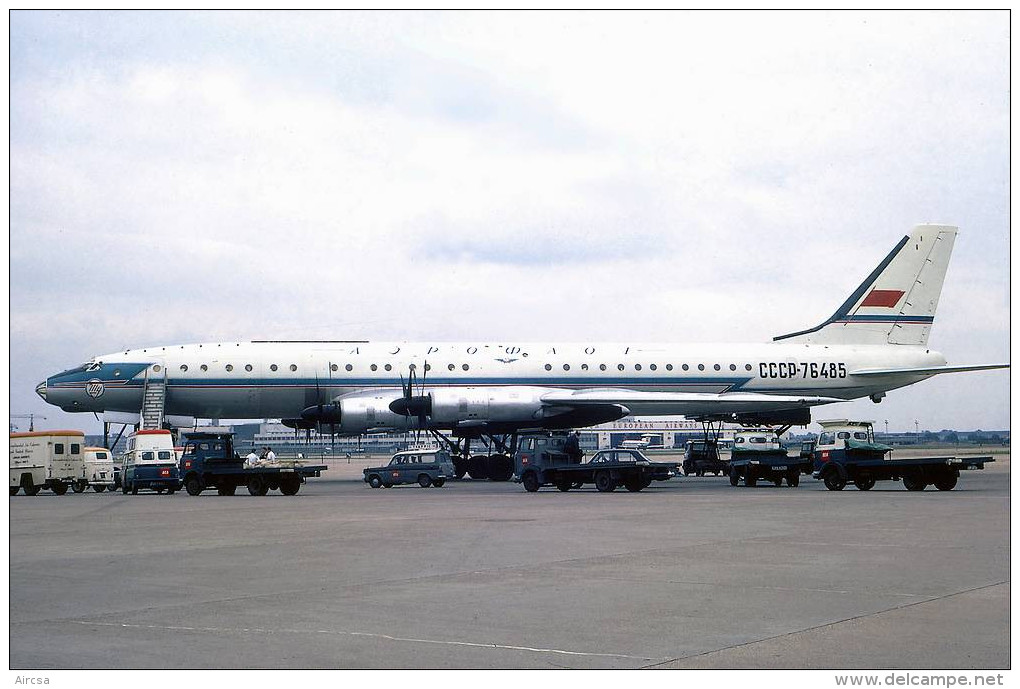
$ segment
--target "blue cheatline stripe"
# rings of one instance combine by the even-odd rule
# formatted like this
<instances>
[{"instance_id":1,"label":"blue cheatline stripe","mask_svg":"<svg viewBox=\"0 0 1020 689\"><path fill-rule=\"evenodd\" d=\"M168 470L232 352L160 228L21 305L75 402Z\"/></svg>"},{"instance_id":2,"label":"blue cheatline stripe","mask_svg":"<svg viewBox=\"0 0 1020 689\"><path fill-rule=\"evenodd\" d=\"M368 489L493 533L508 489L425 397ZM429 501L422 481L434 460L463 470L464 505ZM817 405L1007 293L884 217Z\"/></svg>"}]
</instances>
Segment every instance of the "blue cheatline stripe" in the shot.
<instances>
[{"instance_id":1,"label":"blue cheatline stripe","mask_svg":"<svg viewBox=\"0 0 1020 689\"><path fill-rule=\"evenodd\" d=\"M916 324L932 324L934 320L933 316L876 315L875 315L857 315L848 317L834 322L838 323L893 323Z\"/></svg>"}]
</instances>

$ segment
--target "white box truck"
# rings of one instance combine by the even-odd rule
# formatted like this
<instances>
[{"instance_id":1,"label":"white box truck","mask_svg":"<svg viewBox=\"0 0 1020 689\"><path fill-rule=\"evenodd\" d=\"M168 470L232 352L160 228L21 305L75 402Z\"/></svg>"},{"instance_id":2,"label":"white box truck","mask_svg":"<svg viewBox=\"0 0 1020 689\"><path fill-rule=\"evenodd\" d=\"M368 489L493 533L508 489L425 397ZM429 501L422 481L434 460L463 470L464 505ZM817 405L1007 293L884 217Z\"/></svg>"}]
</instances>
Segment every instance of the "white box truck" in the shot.
<instances>
[{"instance_id":1,"label":"white box truck","mask_svg":"<svg viewBox=\"0 0 1020 689\"><path fill-rule=\"evenodd\" d=\"M77 481L83 470L85 440L83 431L56 430L10 434L10 494L15 496L20 489L27 495L35 495L43 488L51 490L56 494L63 495Z\"/></svg>"},{"instance_id":2,"label":"white box truck","mask_svg":"<svg viewBox=\"0 0 1020 689\"><path fill-rule=\"evenodd\" d=\"M100 493L108 490L113 493L115 486L115 471L112 453L108 449L101 447L85 447L82 474L71 488L76 492L82 492L90 485L94 491Z\"/></svg>"}]
</instances>

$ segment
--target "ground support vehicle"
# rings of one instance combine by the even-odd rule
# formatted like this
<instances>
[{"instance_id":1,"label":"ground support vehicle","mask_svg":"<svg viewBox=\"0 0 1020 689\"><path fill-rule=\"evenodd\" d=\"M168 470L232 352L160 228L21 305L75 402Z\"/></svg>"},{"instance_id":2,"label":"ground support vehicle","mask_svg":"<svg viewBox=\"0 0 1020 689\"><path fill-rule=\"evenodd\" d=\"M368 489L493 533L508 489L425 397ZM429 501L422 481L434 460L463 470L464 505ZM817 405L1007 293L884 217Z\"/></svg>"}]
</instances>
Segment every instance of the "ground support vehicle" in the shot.
<instances>
[{"instance_id":1,"label":"ground support vehicle","mask_svg":"<svg viewBox=\"0 0 1020 689\"><path fill-rule=\"evenodd\" d=\"M638 450L626 449L597 451L588 462L580 462L577 456L572 457L565 452L566 435L557 433L535 433L522 435L519 439L515 460L515 481L520 482L528 492L535 492L543 485L553 485L564 492L593 483L599 492L611 492L621 486L632 492L641 491L657 480L668 480L679 473L679 465L675 463L653 462Z\"/></svg>"},{"instance_id":2,"label":"ground support vehicle","mask_svg":"<svg viewBox=\"0 0 1020 689\"><path fill-rule=\"evenodd\" d=\"M328 468L324 465L307 465L303 461L282 459L247 467L244 460L234 451L232 433L197 432L188 434L180 460L180 472L185 490L189 495L196 496L209 489L216 489L218 495L225 496L234 495L238 487L245 486L251 495L265 495L271 490L279 490L282 494L290 496L298 493L302 484L310 477L318 477Z\"/></svg>"},{"instance_id":3,"label":"ground support vehicle","mask_svg":"<svg viewBox=\"0 0 1020 689\"><path fill-rule=\"evenodd\" d=\"M929 485L934 485L940 492L955 489L961 470L982 470L986 463L994 461L991 456L969 457L939 456L892 459L892 447L874 442L872 421L839 420L819 421L823 428L815 447L813 477L823 481L827 489L834 491L842 490L851 482L860 490L869 490L880 480L902 480L907 491L922 491Z\"/></svg>"},{"instance_id":4,"label":"ground support vehicle","mask_svg":"<svg viewBox=\"0 0 1020 689\"><path fill-rule=\"evenodd\" d=\"M781 486L784 479L790 487L798 487L801 473L810 473L812 466L812 460L798 457L790 457L781 444L777 433L771 429L748 429L735 434L729 468L730 485L737 486L742 480L745 486L752 487L760 480L770 482L777 487Z\"/></svg>"},{"instance_id":5,"label":"ground support vehicle","mask_svg":"<svg viewBox=\"0 0 1020 689\"><path fill-rule=\"evenodd\" d=\"M121 489L123 494L137 494L139 490L151 490L160 494L164 493L173 494L182 486L170 430L137 430L128 436L126 452L121 456Z\"/></svg>"},{"instance_id":6,"label":"ground support vehicle","mask_svg":"<svg viewBox=\"0 0 1020 689\"><path fill-rule=\"evenodd\" d=\"M682 464L684 475L689 476L704 476L707 472L716 475L724 475L728 473L728 465L720 456L717 439L710 437L706 439L688 441L685 448L685 457Z\"/></svg>"},{"instance_id":7,"label":"ground support vehicle","mask_svg":"<svg viewBox=\"0 0 1020 689\"><path fill-rule=\"evenodd\" d=\"M9 443L10 457L10 495L16 495L19 490L30 496L38 494L41 489L47 489L58 495L64 495L82 473L84 442L84 433L80 431L63 430L10 433Z\"/></svg>"},{"instance_id":8,"label":"ground support vehicle","mask_svg":"<svg viewBox=\"0 0 1020 689\"><path fill-rule=\"evenodd\" d=\"M431 486L442 487L447 480L456 478L457 471L450 453L442 449L429 449L425 450L411 450L395 453L387 466L364 468L364 481L374 488L389 488L395 485L416 483L423 488Z\"/></svg>"},{"instance_id":9,"label":"ground support vehicle","mask_svg":"<svg viewBox=\"0 0 1020 689\"><path fill-rule=\"evenodd\" d=\"M102 447L85 447L82 469L82 473L72 486L72 490L77 493L83 492L86 488L91 487L95 492L114 491L116 484L114 466L111 452L107 449Z\"/></svg>"}]
</instances>

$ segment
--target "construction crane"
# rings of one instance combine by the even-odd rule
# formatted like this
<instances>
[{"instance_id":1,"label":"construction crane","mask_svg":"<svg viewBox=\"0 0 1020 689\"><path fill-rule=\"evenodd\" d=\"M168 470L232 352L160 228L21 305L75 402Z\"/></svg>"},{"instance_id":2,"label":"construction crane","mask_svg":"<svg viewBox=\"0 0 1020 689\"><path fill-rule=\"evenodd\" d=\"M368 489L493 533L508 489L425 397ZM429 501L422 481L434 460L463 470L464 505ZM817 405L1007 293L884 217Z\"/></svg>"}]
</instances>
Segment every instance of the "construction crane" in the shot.
<instances>
[{"instance_id":1,"label":"construction crane","mask_svg":"<svg viewBox=\"0 0 1020 689\"><path fill-rule=\"evenodd\" d=\"M30 414L10 414L10 419L29 419L30 423L29 431L34 433L34 419L37 418L45 420L48 417L38 414L28 413ZM10 430L15 431L18 427L12 422L10 425Z\"/></svg>"}]
</instances>

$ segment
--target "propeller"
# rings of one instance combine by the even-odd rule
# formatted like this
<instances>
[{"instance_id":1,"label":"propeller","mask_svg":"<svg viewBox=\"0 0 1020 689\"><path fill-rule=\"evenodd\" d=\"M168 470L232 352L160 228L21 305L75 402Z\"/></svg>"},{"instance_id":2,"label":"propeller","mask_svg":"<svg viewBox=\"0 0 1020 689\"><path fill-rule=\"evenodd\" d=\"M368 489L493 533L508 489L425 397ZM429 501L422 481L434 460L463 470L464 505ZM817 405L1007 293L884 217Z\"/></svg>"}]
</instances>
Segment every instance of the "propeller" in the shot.
<instances>
[{"instance_id":1,"label":"propeller","mask_svg":"<svg viewBox=\"0 0 1020 689\"><path fill-rule=\"evenodd\" d=\"M341 407L337 401L324 402L320 387L318 375L316 373L316 397L317 403L304 409L301 413L301 420L309 427L315 427L320 429L326 425L330 425L332 442L335 446L335 433L336 425L341 423L342 418Z\"/></svg>"},{"instance_id":2,"label":"propeller","mask_svg":"<svg viewBox=\"0 0 1020 689\"><path fill-rule=\"evenodd\" d=\"M406 384L402 374L400 375L401 381L402 397L392 401L389 405L389 409L394 413L404 416L417 418L416 435L416 444L421 430L427 427L429 417L432 413L433 406L432 395L425 392L425 384L429 368L427 362L425 362L420 384L418 388L418 395L413 394L417 376L414 364L410 365Z\"/></svg>"}]
</instances>

